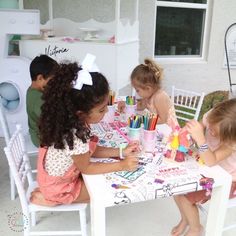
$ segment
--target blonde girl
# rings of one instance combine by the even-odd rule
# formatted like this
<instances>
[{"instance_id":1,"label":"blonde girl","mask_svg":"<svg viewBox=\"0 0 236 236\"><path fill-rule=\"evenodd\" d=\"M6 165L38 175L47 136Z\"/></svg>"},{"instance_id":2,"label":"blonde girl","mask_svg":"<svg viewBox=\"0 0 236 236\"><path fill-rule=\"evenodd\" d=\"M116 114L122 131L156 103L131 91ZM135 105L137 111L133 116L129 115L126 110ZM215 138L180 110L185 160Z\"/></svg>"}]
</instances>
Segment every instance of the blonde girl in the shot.
<instances>
[{"instance_id":1,"label":"blonde girl","mask_svg":"<svg viewBox=\"0 0 236 236\"><path fill-rule=\"evenodd\" d=\"M174 107L168 94L162 89L161 84L163 76L163 70L153 59L145 59L143 64L138 65L131 73L131 83L135 90L138 95L142 98L141 103L138 107L138 109L143 109L147 108L151 113L156 113L159 117L158 123L166 123L173 128L178 124L176 119Z\"/></svg>"},{"instance_id":2,"label":"blonde girl","mask_svg":"<svg viewBox=\"0 0 236 236\"><path fill-rule=\"evenodd\" d=\"M236 197L236 99L232 99L218 104L214 108L204 115L202 124L194 120L191 121L186 124L186 128L199 148L200 159L203 159L207 166L213 166L217 164L224 168L228 173L232 175L232 184L229 198ZM206 202L211 197L207 195L205 190L195 192L184 195L175 196L175 200L180 211L181 219L178 225L173 228L172 232L172 236L182 235L186 230L189 225L187 232L183 235L188 236L200 236L203 232L203 228L200 222L197 204Z\"/></svg>"}]
</instances>

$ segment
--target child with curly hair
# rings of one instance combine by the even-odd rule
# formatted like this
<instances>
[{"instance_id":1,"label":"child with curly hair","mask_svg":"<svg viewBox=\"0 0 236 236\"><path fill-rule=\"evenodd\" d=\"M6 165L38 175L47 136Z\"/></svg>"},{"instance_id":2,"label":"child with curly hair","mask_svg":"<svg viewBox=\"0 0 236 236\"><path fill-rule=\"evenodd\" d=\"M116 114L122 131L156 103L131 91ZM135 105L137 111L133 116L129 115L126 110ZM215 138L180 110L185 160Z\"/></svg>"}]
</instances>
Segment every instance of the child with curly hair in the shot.
<instances>
[{"instance_id":1,"label":"child with curly hair","mask_svg":"<svg viewBox=\"0 0 236 236\"><path fill-rule=\"evenodd\" d=\"M89 195L81 174L99 174L124 170L129 171L136 170L138 163L137 157L138 147L135 143L128 145L123 151L123 155L125 159L112 163L90 162L90 156L106 158L117 157L120 153L118 148L112 148L97 146L96 139L91 135L90 124L99 123L107 111L109 88L106 78L100 72L90 72L88 71L97 71L93 65L94 57L90 55L85 58L88 65L84 62L80 68L76 63L60 64L60 70L55 74L55 78L49 82L43 95L44 102L40 120L40 139L41 147L39 152L37 180L39 184L39 188L35 190L31 196L31 202L43 205L51 205L89 202Z\"/></svg>"},{"instance_id":2,"label":"child with curly hair","mask_svg":"<svg viewBox=\"0 0 236 236\"><path fill-rule=\"evenodd\" d=\"M232 183L229 198L233 198L236 197L236 118L236 99L231 99L218 104L211 110L204 115L202 124L195 120L191 120L186 124L186 128L189 133L198 146L199 150L200 158L204 161L207 166L212 166L217 164L226 170L228 173L232 175ZM179 224L172 229L171 236L177 236L181 235L188 236L198 236L203 235L203 227L200 223L199 214L196 204L200 204L205 202L211 198L204 189L200 191L194 192L183 195L179 195L174 197L177 205L180 211L181 217Z\"/></svg>"}]
</instances>

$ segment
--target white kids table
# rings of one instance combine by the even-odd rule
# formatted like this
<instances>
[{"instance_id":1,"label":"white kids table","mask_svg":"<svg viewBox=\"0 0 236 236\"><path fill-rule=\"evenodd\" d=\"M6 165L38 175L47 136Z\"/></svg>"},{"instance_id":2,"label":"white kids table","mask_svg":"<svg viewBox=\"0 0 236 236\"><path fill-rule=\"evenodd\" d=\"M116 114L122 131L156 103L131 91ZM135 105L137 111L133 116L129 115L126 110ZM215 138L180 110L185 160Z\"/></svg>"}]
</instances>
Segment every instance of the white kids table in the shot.
<instances>
[{"instance_id":1,"label":"white kids table","mask_svg":"<svg viewBox=\"0 0 236 236\"><path fill-rule=\"evenodd\" d=\"M219 166L209 167L204 165L200 165L192 158L185 162L179 163L173 162L163 158L163 154L165 147L164 143L158 142L155 152L155 156L149 153L148 154L142 153L139 158L140 163L137 171L131 172L124 171L106 174L94 175L83 175L84 180L90 196L91 206L91 236L106 236L105 211L106 207L116 206L122 204L131 204L131 203L151 200L189 192L192 192L203 189L199 181L204 176L214 178L212 197L210 201L209 210L207 218L206 231L206 236L220 236L222 231L226 210L227 202L231 184L231 176ZM95 134L99 136L100 145L116 147L115 146L125 141L123 136L112 127L104 122L93 127ZM99 161L106 162L115 161L112 159L99 159ZM98 161L95 157L94 161ZM165 128L168 129L167 125Z\"/></svg>"}]
</instances>

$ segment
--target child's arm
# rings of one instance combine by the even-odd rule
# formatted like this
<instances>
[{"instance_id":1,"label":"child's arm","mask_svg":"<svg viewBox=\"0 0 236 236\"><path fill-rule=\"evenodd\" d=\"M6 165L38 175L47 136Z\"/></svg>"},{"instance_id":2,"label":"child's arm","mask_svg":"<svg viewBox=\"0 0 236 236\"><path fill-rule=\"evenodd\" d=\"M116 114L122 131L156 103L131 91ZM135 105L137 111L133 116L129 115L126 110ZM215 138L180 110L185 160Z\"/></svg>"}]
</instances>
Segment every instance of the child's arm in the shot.
<instances>
[{"instance_id":1,"label":"child's arm","mask_svg":"<svg viewBox=\"0 0 236 236\"><path fill-rule=\"evenodd\" d=\"M126 106L125 101L118 101L117 105L117 109L119 113L124 113L125 111L125 104Z\"/></svg>"},{"instance_id":2,"label":"child's arm","mask_svg":"<svg viewBox=\"0 0 236 236\"><path fill-rule=\"evenodd\" d=\"M227 158L232 154L233 150L229 147L225 145L221 145L220 147L213 152L208 148L208 150L202 153L200 153L200 156L208 166L213 166L217 164L219 162Z\"/></svg>"},{"instance_id":3,"label":"child's arm","mask_svg":"<svg viewBox=\"0 0 236 236\"><path fill-rule=\"evenodd\" d=\"M170 98L167 96L162 96L164 97L159 97L157 102L156 100L155 103L155 108L157 111L159 117L158 118L158 124L162 124L167 123L168 118L169 114L169 111L171 104Z\"/></svg>"},{"instance_id":4,"label":"child's arm","mask_svg":"<svg viewBox=\"0 0 236 236\"><path fill-rule=\"evenodd\" d=\"M100 158L105 158L118 157L119 155L119 150L118 148L106 147L101 146L97 146L93 154L92 155L93 157Z\"/></svg>"},{"instance_id":5,"label":"child's arm","mask_svg":"<svg viewBox=\"0 0 236 236\"><path fill-rule=\"evenodd\" d=\"M224 144L222 144L219 148L214 151L211 151L208 147L208 149L202 152L200 152L200 156L204 161L206 165L211 166L215 165L222 160L223 160L230 156L231 155L233 150L228 146ZM204 129L203 125L199 122L194 120L190 120L186 125L186 127L191 136L197 144L200 147L205 144L206 144L206 141L204 133Z\"/></svg>"},{"instance_id":6,"label":"child's arm","mask_svg":"<svg viewBox=\"0 0 236 236\"><path fill-rule=\"evenodd\" d=\"M78 155L74 155L72 156L74 163L81 172L85 174L100 174L112 172L121 171L133 171L137 169L138 163L138 159L135 157L126 157L125 159L118 162L108 163L90 162L90 153L88 152L83 154Z\"/></svg>"},{"instance_id":7,"label":"child's arm","mask_svg":"<svg viewBox=\"0 0 236 236\"><path fill-rule=\"evenodd\" d=\"M141 98L140 99L136 99L137 103L137 110L140 111L144 110L147 106L146 105L146 100Z\"/></svg>"},{"instance_id":8,"label":"child's arm","mask_svg":"<svg viewBox=\"0 0 236 236\"><path fill-rule=\"evenodd\" d=\"M93 157L102 158L119 157L120 153L120 149L118 148L105 147L101 146L97 146L96 149L92 155ZM123 149L123 153L122 153L124 157L129 156L134 156L136 157L139 151L139 147L138 143L134 143L136 142L130 144L125 148Z\"/></svg>"}]
</instances>

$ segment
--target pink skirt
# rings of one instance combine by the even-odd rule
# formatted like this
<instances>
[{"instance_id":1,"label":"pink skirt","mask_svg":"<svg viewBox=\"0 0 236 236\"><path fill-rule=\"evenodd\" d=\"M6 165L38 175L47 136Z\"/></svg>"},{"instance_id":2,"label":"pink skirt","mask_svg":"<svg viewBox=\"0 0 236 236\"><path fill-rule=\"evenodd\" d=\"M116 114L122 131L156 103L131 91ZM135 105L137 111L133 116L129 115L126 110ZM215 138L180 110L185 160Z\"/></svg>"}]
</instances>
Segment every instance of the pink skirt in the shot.
<instances>
[{"instance_id":1,"label":"pink skirt","mask_svg":"<svg viewBox=\"0 0 236 236\"><path fill-rule=\"evenodd\" d=\"M70 167L68 171L62 176L51 176L45 171L44 166L44 160L46 156L47 150L46 148L40 148L39 153L37 167L37 179L39 187L32 192L31 197L31 202L37 204L50 206L62 204L70 204L76 200L80 194L82 181L80 172L74 164Z\"/></svg>"}]
</instances>

